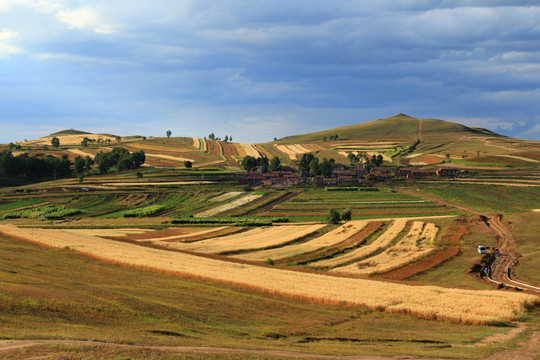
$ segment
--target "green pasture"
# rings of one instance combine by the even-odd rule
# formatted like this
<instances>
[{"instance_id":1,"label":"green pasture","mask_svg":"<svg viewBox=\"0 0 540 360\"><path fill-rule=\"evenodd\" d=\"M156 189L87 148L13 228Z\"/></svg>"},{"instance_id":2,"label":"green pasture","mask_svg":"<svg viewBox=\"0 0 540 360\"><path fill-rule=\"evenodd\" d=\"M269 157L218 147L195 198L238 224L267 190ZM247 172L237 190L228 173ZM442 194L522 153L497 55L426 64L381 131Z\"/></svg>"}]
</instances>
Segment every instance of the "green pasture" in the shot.
<instances>
[{"instance_id":1,"label":"green pasture","mask_svg":"<svg viewBox=\"0 0 540 360\"><path fill-rule=\"evenodd\" d=\"M530 211L530 210L540 208L540 187L517 187L498 185L466 184L439 184L434 185L422 184L417 184L416 186L427 192L440 198L459 205L467 206L479 211L484 211L488 213L510 213Z\"/></svg>"}]
</instances>

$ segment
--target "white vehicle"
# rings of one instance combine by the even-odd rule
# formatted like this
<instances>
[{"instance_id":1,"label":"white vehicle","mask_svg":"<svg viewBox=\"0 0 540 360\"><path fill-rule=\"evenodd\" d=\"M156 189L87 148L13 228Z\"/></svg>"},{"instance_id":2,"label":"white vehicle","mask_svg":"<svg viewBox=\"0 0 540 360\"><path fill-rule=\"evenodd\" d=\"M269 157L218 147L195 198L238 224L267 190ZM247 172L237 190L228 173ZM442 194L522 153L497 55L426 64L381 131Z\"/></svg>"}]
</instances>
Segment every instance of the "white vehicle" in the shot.
<instances>
[{"instance_id":1,"label":"white vehicle","mask_svg":"<svg viewBox=\"0 0 540 360\"><path fill-rule=\"evenodd\" d=\"M481 254L485 254L486 252L486 250L484 246L483 245L479 245L477 251L478 249L478 253Z\"/></svg>"}]
</instances>

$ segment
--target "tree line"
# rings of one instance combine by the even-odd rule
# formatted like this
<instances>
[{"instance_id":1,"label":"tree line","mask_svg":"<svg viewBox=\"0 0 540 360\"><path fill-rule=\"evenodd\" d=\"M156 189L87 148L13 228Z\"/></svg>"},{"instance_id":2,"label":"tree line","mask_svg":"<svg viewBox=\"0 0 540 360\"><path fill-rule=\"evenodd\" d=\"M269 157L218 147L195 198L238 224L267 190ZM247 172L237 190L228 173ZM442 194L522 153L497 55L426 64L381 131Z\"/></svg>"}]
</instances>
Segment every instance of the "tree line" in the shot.
<instances>
[{"instance_id":1,"label":"tree line","mask_svg":"<svg viewBox=\"0 0 540 360\"><path fill-rule=\"evenodd\" d=\"M64 178L72 175L72 164L77 175L81 175L90 170L96 162L100 173L106 173L113 168L119 171L137 169L145 162L146 158L145 154L143 150L131 153L126 148L115 148L109 152L101 152L92 159L90 156L82 157L78 155L73 164L67 155L56 157L52 155L48 155L44 157L38 155L30 156L27 152L14 157L11 151L7 150L0 153L0 172L9 177L24 177L32 179L55 178Z\"/></svg>"},{"instance_id":2,"label":"tree line","mask_svg":"<svg viewBox=\"0 0 540 360\"><path fill-rule=\"evenodd\" d=\"M252 156L247 156L243 158L241 165L244 169L249 172L259 170L263 173L266 173L270 171L280 171L282 166L281 161L278 157L274 157L270 162L267 157L260 157L256 158Z\"/></svg>"},{"instance_id":3,"label":"tree line","mask_svg":"<svg viewBox=\"0 0 540 360\"><path fill-rule=\"evenodd\" d=\"M60 158L49 155L45 158L41 158L37 156L30 156L26 153L15 156L8 150L1 152L0 155L0 169L7 177L16 177L20 176L32 179L51 178L61 178L71 175L71 163L67 155L63 155Z\"/></svg>"}]
</instances>

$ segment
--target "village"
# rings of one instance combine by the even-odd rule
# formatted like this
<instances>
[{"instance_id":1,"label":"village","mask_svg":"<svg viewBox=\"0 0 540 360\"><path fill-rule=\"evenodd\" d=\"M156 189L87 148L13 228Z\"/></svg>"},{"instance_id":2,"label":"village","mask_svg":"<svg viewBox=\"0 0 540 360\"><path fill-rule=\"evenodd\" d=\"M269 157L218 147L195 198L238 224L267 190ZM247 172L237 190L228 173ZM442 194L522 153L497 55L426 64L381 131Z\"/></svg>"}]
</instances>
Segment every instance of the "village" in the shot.
<instances>
[{"instance_id":1,"label":"village","mask_svg":"<svg viewBox=\"0 0 540 360\"><path fill-rule=\"evenodd\" d=\"M469 171L459 169L452 167L440 167L436 170L432 170L414 167L373 166L368 164L361 165L351 168L343 164L335 163L330 176L326 177L321 175L311 177L309 173L304 171L300 172L289 166L282 166L281 170L263 173L261 168L255 171L236 173L236 178L241 182L253 186L292 186L300 184L313 184L317 187L340 186L354 185L355 186L372 186L376 183L397 180L416 179L453 178L457 176L471 175Z\"/></svg>"}]
</instances>

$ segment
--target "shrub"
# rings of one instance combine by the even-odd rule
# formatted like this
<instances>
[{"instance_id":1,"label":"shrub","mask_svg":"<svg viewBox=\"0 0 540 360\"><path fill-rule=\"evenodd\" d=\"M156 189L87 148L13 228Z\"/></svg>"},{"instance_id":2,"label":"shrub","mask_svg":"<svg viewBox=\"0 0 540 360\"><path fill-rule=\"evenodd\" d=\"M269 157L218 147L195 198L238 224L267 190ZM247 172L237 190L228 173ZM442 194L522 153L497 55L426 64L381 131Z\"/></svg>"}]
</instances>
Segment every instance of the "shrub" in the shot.
<instances>
[{"instance_id":1,"label":"shrub","mask_svg":"<svg viewBox=\"0 0 540 360\"><path fill-rule=\"evenodd\" d=\"M337 224L339 223L341 219L341 215L339 213L335 208L331 208L329 211L327 218L328 223L331 224Z\"/></svg>"},{"instance_id":2,"label":"shrub","mask_svg":"<svg viewBox=\"0 0 540 360\"><path fill-rule=\"evenodd\" d=\"M350 208L348 208L344 210L341 216L341 218L345 221L350 221L352 218L352 212Z\"/></svg>"}]
</instances>

